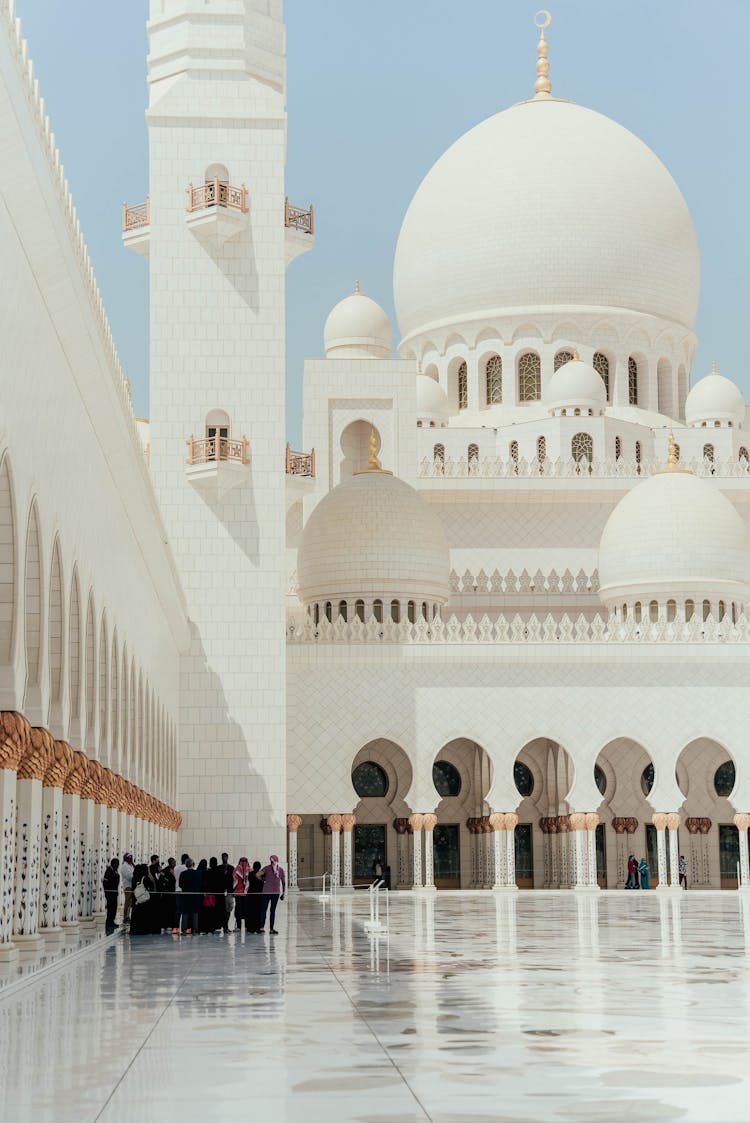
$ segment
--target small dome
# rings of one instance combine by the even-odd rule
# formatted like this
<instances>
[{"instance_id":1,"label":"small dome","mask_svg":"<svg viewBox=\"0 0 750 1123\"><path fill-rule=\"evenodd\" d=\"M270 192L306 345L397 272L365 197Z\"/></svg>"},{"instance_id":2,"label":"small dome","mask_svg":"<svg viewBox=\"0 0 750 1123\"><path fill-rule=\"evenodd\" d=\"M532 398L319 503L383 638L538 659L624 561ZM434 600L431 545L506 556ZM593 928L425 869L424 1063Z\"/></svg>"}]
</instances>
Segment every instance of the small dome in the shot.
<instances>
[{"instance_id":1,"label":"small dome","mask_svg":"<svg viewBox=\"0 0 750 1123\"><path fill-rule=\"evenodd\" d=\"M300 598L305 605L330 601L377 598L422 601L443 604L449 599L449 551L442 523L432 509L408 484L386 472L368 471L356 475L334 488L314 509L302 532L298 553L298 588Z\"/></svg>"},{"instance_id":2,"label":"small dome","mask_svg":"<svg viewBox=\"0 0 750 1123\"><path fill-rule=\"evenodd\" d=\"M601 599L609 608L626 602L688 598L747 602L750 598L750 532L732 503L713 484L690 473L677 470L658 473L636 486L622 498L608 519L600 539L598 567Z\"/></svg>"},{"instance_id":3,"label":"small dome","mask_svg":"<svg viewBox=\"0 0 750 1123\"><path fill-rule=\"evenodd\" d=\"M424 422L437 422L441 424L449 419L450 413L450 408L447 396L437 381L427 375L418 373L416 383L417 420Z\"/></svg>"},{"instance_id":4,"label":"small dome","mask_svg":"<svg viewBox=\"0 0 750 1123\"><path fill-rule=\"evenodd\" d=\"M723 424L731 423L735 427L741 427L745 417L745 402L741 391L733 382L717 372L714 362L711 372L698 381L688 394L685 406L685 413L687 424L694 427L699 427L704 423L712 425L717 421Z\"/></svg>"},{"instance_id":5,"label":"small dome","mask_svg":"<svg viewBox=\"0 0 750 1123\"><path fill-rule=\"evenodd\" d=\"M603 413L607 405L606 387L600 374L590 365L578 359L574 359L559 367L553 374L550 380L546 396L546 403L551 413L564 409L579 408L586 411L592 410L596 416Z\"/></svg>"},{"instance_id":6,"label":"small dome","mask_svg":"<svg viewBox=\"0 0 750 1123\"><path fill-rule=\"evenodd\" d=\"M365 357L388 358L391 353L391 323L385 311L373 300L361 293L357 281L355 291L337 304L327 318L324 329L324 344L326 357Z\"/></svg>"}]
</instances>

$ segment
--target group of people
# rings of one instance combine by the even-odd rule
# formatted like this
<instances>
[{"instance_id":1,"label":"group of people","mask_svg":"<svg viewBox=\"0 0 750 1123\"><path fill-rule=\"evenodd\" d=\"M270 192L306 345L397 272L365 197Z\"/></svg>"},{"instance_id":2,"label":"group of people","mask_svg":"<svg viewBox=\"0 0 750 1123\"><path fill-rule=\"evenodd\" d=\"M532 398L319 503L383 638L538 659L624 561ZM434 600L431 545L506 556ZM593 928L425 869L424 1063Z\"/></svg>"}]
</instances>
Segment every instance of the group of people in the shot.
<instances>
[{"instance_id":1,"label":"group of people","mask_svg":"<svg viewBox=\"0 0 750 1123\"><path fill-rule=\"evenodd\" d=\"M106 904L106 931L111 934L118 926L116 919L120 890L124 890L123 924L129 924L130 936L165 933L191 935L229 932L232 913L238 930L244 925L247 932L259 934L265 931L266 920L270 910L270 933L276 935L275 921L278 902L285 897L286 877L277 855L271 855L267 865L241 857L235 866L230 863L228 853L221 854L221 863L214 857L200 860L197 865L188 854L183 854L179 863L172 857L162 866L158 855L152 855L149 863L135 864L131 852L124 852L122 863L115 857L111 860L104 873L103 882Z\"/></svg>"},{"instance_id":2,"label":"group of people","mask_svg":"<svg viewBox=\"0 0 750 1123\"><path fill-rule=\"evenodd\" d=\"M628 859L628 877L625 885L625 889L643 889L648 890L650 886L650 872L648 863L645 857L638 861L632 853ZM679 883L681 888L687 889L687 863L684 856L680 854L678 863Z\"/></svg>"}]
</instances>

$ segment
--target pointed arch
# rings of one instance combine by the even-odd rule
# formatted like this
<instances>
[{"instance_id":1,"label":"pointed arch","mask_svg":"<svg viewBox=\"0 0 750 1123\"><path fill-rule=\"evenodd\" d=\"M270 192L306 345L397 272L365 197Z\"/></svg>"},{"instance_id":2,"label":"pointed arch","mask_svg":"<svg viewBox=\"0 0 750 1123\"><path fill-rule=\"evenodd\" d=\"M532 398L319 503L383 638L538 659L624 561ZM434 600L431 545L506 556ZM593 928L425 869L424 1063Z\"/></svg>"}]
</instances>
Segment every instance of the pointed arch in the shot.
<instances>
[{"instance_id":1,"label":"pointed arch","mask_svg":"<svg viewBox=\"0 0 750 1123\"><path fill-rule=\"evenodd\" d=\"M25 705L27 709L32 705L40 706L41 697L42 647L43 638L42 631L43 595L41 539L37 506L35 500L30 507L26 536L24 575L24 622L26 677Z\"/></svg>"},{"instance_id":2,"label":"pointed arch","mask_svg":"<svg viewBox=\"0 0 750 1123\"><path fill-rule=\"evenodd\" d=\"M120 735L120 752L119 761L121 769L126 775L130 774L131 762L129 752L129 740L130 736L129 725L129 663L127 643L124 642L121 655L120 670L119 717Z\"/></svg>"},{"instance_id":3,"label":"pointed arch","mask_svg":"<svg viewBox=\"0 0 750 1123\"><path fill-rule=\"evenodd\" d=\"M128 756L128 777L136 776L137 769L137 676L134 657L131 662L130 675L128 732L129 730Z\"/></svg>"},{"instance_id":4,"label":"pointed arch","mask_svg":"<svg viewBox=\"0 0 750 1123\"><path fill-rule=\"evenodd\" d=\"M55 536L52 550L48 605L48 658L50 714L53 736L61 736L63 669L63 579L59 537Z\"/></svg>"},{"instance_id":5,"label":"pointed arch","mask_svg":"<svg viewBox=\"0 0 750 1123\"><path fill-rule=\"evenodd\" d=\"M85 648L84 663L86 724L84 744L87 749L93 749L97 742L96 699L96 640L95 609L93 595L93 590L90 590L87 603L85 633Z\"/></svg>"},{"instance_id":6,"label":"pointed arch","mask_svg":"<svg viewBox=\"0 0 750 1123\"><path fill-rule=\"evenodd\" d=\"M74 566L71 579L70 597L68 615L68 658L67 662L68 678L68 690L70 706L70 735L77 743L80 739L80 730L82 718L81 707L81 622L80 587L77 567Z\"/></svg>"},{"instance_id":7,"label":"pointed arch","mask_svg":"<svg viewBox=\"0 0 750 1123\"><path fill-rule=\"evenodd\" d=\"M5 452L0 463L0 665L12 664L17 630L17 564L16 560L17 544L16 514L9 454Z\"/></svg>"},{"instance_id":8,"label":"pointed arch","mask_svg":"<svg viewBox=\"0 0 750 1123\"><path fill-rule=\"evenodd\" d=\"M111 768L119 770L120 758L120 738L119 715L120 681L119 683L120 662L119 657L117 628L113 627L111 646L110 686L109 736Z\"/></svg>"},{"instance_id":9,"label":"pointed arch","mask_svg":"<svg viewBox=\"0 0 750 1123\"><path fill-rule=\"evenodd\" d=\"M102 763L109 764L110 754L109 725L109 659L108 630L106 609L102 613L99 637L99 684L98 688L99 708L99 758Z\"/></svg>"}]
</instances>

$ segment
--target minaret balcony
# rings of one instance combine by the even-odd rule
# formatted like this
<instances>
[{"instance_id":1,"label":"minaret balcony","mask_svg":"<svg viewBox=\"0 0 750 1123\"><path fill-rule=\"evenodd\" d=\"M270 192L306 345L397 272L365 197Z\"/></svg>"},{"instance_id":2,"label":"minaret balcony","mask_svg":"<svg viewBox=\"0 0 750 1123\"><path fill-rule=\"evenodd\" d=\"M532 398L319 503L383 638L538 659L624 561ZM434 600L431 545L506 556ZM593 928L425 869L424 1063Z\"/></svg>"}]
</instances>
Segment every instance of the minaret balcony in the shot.
<instances>
[{"instance_id":1,"label":"minaret balcony","mask_svg":"<svg viewBox=\"0 0 750 1123\"><path fill-rule=\"evenodd\" d=\"M150 201L147 197L146 202L130 207L123 202L122 221L122 235L123 245L127 248L131 248L145 257L149 258L150 232Z\"/></svg>"},{"instance_id":2,"label":"minaret balcony","mask_svg":"<svg viewBox=\"0 0 750 1123\"><path fill-rule=\"evenodd\" d=\"M238 440L229 437L215 436L199 439L192 436L187 440L188 454L186 465L186 476L191 484L219 499L247 479L247 470L250 463L248 439L244 437Z\"/></svg>"},{"instance_id":3,"label":"minaret balcony","mask_svg":"<svg viewBox=\"0 0 750 1123\"><path fill-rule=\"evenodd\" d=\"M314 245L314 209L312 205L306 209L293 206L286 197L285 201L284 210L286 257L287 265L299 255L312 249Z\"/></svg>"},{"instance_id":4,"label":"minaret balcony","mask_svg":"<svg viewBox=\"0 0 750 1123\"><path fill-rule=\"evenodd\" d=\"M248 220L248 192L245 185L235 186L216 178L196 187L191 184L187 186L186 217L187 225L198 237L219 247L246 228Z\"/></svg>"},{"instance_id":5,"label":"minaret balcony","mask_svg":"<svg viewBox=\"0 0 750 1123\"><path fill-rule=\"evenodd\" d=\"M309 453L293 451L287 443L285 454L285 460L287 508L296 501L314 490L315 470L315 449Z\"/></svg>"}]
</instances>

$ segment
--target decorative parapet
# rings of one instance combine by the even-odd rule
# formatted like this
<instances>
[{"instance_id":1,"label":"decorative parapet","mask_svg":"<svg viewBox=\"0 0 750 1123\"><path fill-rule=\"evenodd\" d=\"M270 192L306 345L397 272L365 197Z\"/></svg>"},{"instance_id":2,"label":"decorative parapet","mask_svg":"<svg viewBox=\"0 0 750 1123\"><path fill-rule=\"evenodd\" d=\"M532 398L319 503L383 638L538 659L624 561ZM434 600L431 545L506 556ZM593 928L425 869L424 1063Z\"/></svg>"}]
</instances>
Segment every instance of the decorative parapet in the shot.
<instances>
[{"instance_id":1,"label":"decorative parapet","mask_svg":"<svg viewBox=\"0 0 750 1123\"><path fill-rule=\"evenodd\" d=\"M145 202L128 208L127 203L123 203L122 218L122 229L124 234L146 227L150 224L150 200L148 197Z\"/></svg>"},{"instance_id":2,"label":"decorative parapet","mask_svg":"<svg viewBox=\"0 0 750 1123\"><path fill-rule=\"evenodd\" d=\"M372 616L366 624L357 617L346 622L341 616L333 623L323 619L316 626L311 619L287 627L287 644L373 644L426 645L471 644L478 645L533 644L540 645L626 643L747 643L750 639L750 623L743 613L734 624L727 615L722 622L711 616L704 620L697 615L688 621L668 621L663 618L656 621L636 623L632 616L622 623L610 621L599 614L589 618L581 614L575 619L566 614L556 617L549 613L543 619L534 614L524 618L517 614L510 619L502 614L492 620L486 613L478 621L470 613L461 621L454 614L445 621L439 618L430 621L420 618L416 623L387 621L380 623Z\"/></svg>"},{"instance_id":3,"label":"decorative parapet","mask_svg":"<svg viewBox=\"0 0 750 1123\"><path fill-rule=\"evenodd\" d=\"M218 207L237 210L244 214L248 213L247 198L247 188L245 184L235 186L215 178L196 187L189 183L186 190L187 196L186 209L188 213L198 210L209 208Z\"/></svg>"},{"instance_id":4,"label":"decorative parapet","mask_svg":"<svg viewBox=\"0 0 750 1123\"><path fill-rule=\"evenodd\" d=\"M663 469L663 461L658 459L638 462L634 459L579 461L569 458L547 459L541 462L536 459L506 460L500 457L486 457L482 459L438 458L424 457L419 463L418 478L475 479L514 479L594 478L603 479L632 478L645 478ZM713 461L707 458L680 462L681 466L700 476L712 476L722 478L747 478L750 474L750 463L746 460L729 459L724 461Z\"/></svg>"},{"instance_id":5,"label":"decorative parapet","mask_svg":"<svg viewBox=\"0 0 750 1123\"><path fill-rule=\"evenodd\" d=\"M187 465L193 465L212 464L218 462L231 462L243 465L249 464L249 440L244 436L239 440L226 437L212 437L198 439L191 435L187 440L188 450Z\"/></svg>"},{"instance_id":6,"label":"decorative parapet","mask_svg":"<svg viewBox=\"0 0 750 1123\"><path fill-rule=\"evenodd\" d=\"M531 576L525 568L518 576L512 569L502 574L496 568L489 577L482 568L475 576L467 569L462 577L452 570L449 580L451 594L504 595L548 595L553 594L572 595L595 594L599 589L599 576L596 568L591 574L587 574L581 569L575 577L567 568L561 576L554 569L545 575L539 570Z\"/></svg>"},{"instance_id":7,"label":"decorative parapet","mask_svg":"<svg viewBox=\"0 0 750 1123\"><path fill-rule=\"evenodd\" d=\"M293 451L287 442L285 456L285 470L287 475L310 478L315 478L315 450L314 448L308 453Z\"/></svg>"},{"instance_id":8,"label":"decorative parapet","mask_svg":"<svg viewBox=\"0 0 750 1123\"><path fill-rule=\"evenodd\" d=\"M288 197L285 199L284 222L286 228L294 229L306 234L314 235L314 209L312 204L306 209L296 207L290 204Z\"/></svg>"}]
</instances>

